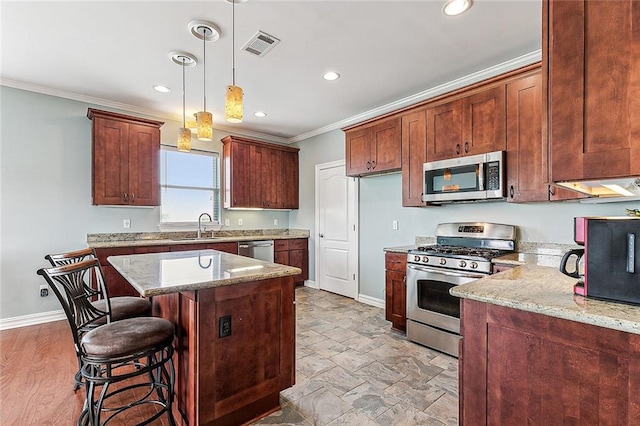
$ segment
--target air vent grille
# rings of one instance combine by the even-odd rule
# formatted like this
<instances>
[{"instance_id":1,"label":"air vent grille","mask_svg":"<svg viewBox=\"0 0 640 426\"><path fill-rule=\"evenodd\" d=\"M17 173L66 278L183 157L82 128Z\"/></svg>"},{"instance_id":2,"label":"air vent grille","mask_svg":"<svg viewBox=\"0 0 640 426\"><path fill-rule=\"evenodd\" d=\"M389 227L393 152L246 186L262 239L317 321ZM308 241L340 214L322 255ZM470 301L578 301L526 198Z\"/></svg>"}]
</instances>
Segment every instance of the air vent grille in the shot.
<instances>
[{"instance_id":1,"label":"air vent grille","mask_svg":"<svg viewBox=\"0 0 640 426\"><path fill-rule=\"evenodd\" d=\"M263 56L277 45L280 41L279 39L261 31L258 31L241 49L255 55L261 57Z\"/></svg>"}]
</instances>

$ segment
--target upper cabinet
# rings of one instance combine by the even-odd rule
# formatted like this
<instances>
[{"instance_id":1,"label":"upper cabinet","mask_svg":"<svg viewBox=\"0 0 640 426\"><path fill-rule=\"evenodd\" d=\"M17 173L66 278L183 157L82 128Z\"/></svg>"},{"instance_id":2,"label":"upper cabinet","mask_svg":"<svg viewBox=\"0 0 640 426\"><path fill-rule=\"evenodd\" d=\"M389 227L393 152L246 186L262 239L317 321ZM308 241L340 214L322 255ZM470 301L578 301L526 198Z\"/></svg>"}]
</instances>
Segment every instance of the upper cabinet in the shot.
<instances>
[{"instance_id":1,"label":"upper cabinet","mask_svg":"<svg viewBox=\"0 0 640 426\"><path fill-rule=\"evenodd\" d=\"M353 128L345 130L346 140L346 176L363 176L401 170L401 120L397 117L384 119Z\"/></svg>"},{"instance_id":2,"label":"upper cabinet","mask_svg":"<svg viewBox=\"0 0 640 426\"><path fill-rule=\"evenodd\" d=\"M92 196L94 205L111 205L156 206L160 204L159 190L160 128L164 123L159 121L150 120L89 108L86 116L92 120Z\"/></svg>"},{"instance_id":3,"label":"upper cabinet","mask_svg":"<svg viewBox=\"0 0 640 426\"><path fill-rule=\"evenodd\" d=\"M551 177L552 182L623 177L640 175L640 2L636 0L604 1L545 1L543 3L543 58L548 79L549 136Z\"/></svg>"},{"instance_id":4,"label":"upper cabinet","mask_svg":"<svg viewBox=\"0 0 640 426\"><path fill-rule=\"evenodd\" d=\"M454 158L460 156L480 154L495 151L505 150L506 146L505 137L505 84L499 84L493 87L486 88L459 98L438 103L427 108L427 141L429 161L433 161Z\"/></svg>"},{"instance_id":5,"label":"upper cabinet","mask_svg":"<svg viewBox=\"0 0 640 426\"><path fill-rule=\"evenodd\" d=\"M401 117L402 159L402 203L403 207L418 207L426 205L422 200L424 176L423 175L423 163L427 161L426 124L426 113L425 109L421 109L405 113Z\"/></svg>"},{"instance_id":6,"label":"upper cabinet","mask_svg":"<svg viewBox=\"0 0 640 426\"><path fill-rule=\"evenodd\" d=\"M299 205L299 177L298 149L281 145L272 144L233 136L228 136L222 139L223 145L223 208L297 209Z\"/></svg>"}]
</instances>

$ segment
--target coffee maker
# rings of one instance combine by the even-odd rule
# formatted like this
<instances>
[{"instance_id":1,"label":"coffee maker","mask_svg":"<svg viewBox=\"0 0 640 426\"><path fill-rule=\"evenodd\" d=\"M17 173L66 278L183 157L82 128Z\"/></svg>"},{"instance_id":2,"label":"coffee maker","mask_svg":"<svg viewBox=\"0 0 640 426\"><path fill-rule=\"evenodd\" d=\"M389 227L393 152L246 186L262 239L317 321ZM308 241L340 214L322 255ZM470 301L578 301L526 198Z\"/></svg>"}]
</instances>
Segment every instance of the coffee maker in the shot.
<instances>
[{"instance_id":1,"label":"coffee maker","mask_svg":"<svg viewBox=\"0 0 640 426\"><path fill-rule=\"evenodd\" d=\"M560 265L560 271L565 274L579 279L574 288L574 293L582 296L634 304L640 304L640 217L575 217L574 222L574 241L584 248L571 250L564 255ZM570 259L575 256L575 268L567 270L567 265Z\"/></svg>"}]
</instances>

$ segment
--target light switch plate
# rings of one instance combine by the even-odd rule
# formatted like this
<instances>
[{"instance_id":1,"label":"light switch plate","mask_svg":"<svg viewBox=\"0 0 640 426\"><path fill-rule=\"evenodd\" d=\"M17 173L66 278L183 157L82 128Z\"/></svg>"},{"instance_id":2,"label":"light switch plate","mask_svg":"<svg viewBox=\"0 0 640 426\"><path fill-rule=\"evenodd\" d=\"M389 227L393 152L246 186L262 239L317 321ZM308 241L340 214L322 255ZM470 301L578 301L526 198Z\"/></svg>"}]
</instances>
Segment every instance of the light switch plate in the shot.
<instances>
[{"instance_id":1,"label":"light switch plate","mask_svg":"<svg viewBox=\"0 0 640 426\"><path fill-rule=\"evenodd\" d=\"M129 219L124 219L123 222L123 228L128 229L131 227L131 220Z\"/></svg>"},{"instance_id":2,"label":"light switch plate","mask_svg":"<svg viewBox=\"0 0 640 426\"><path fill-rule=\"evenodd\" d=\"M225 219L224 221L224 225L226 226L230 226L230 221L229 219Z\"/></svg>"},{"instance_id":3,"label":"light switch plate","mask_svg":"<svg viewBox=\"0 0 640 426\"><path fill-rule=\"evenodd\" d=\"M398 222L397 220L393 220L392 223L392 229L394 230L398 230Z\"/></svg>"}]
</instances>

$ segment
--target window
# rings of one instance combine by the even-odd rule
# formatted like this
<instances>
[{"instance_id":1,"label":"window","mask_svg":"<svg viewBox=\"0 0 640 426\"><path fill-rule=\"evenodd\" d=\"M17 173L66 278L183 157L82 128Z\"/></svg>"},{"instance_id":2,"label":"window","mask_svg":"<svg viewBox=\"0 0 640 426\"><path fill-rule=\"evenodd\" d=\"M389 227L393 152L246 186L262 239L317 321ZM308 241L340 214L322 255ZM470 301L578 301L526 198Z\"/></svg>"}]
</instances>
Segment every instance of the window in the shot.
<instances>
[{"instance_id":1,"label":"window","mask_svg":"<svg viewBox=\"0 0 640 426\"><path fill-rule=\"evenodd\" d=\"M176 224L188 222L195 222L202 212L210 213L214 222L220 223L219 153L193 150L189 152L180 152L172 147L163 146L161 152L161 224Z\"/></svg>"}]
</instances>

